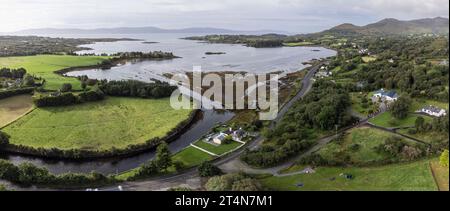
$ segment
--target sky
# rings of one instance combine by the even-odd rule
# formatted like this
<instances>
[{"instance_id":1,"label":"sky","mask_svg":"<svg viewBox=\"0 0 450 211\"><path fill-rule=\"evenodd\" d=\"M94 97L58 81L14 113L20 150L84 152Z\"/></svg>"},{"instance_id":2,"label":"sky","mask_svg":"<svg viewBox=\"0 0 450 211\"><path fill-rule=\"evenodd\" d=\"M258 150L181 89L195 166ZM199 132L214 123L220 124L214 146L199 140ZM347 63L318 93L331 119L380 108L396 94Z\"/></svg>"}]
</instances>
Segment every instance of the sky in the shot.
<instances>
[{"instance_id":1,"label":"sky","mask_svg":"<svg viewBox=\"0 0 450 211\"><path fill-rule=\"evenodd\" d=\"M449 18L449 0L443 0L94 0L0 0L0 32L10 32L24 29L37 28L103 28L153 26L171 29L193 27L212 27L239 30L272 30L302 33L317 32L344 23L352 23L358 25L364 25L386 18L394 18L405 20L440 16Z\"/></svg>"}]
</instances>

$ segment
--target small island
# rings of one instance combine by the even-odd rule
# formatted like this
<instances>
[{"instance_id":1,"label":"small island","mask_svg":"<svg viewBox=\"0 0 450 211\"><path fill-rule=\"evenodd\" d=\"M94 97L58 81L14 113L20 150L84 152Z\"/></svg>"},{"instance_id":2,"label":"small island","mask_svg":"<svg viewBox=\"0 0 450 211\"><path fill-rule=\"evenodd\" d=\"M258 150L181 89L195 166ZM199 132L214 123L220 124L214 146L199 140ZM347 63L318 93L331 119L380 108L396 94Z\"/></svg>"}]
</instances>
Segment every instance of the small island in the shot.
<instances>
[{"instance_id":1,"label":"small island","mask_svg":"<svg viewBox=\"0 0 450 211\"><path fill-rule=\"evenodd\" d=\"M160 42L146 41L144 42L141 43L143 44L157 44Z\"/></svg>"},{"instance_id":2,"label":"small island","mask_svg":"<svg viewBox=\"0 0 450 211\"><path fill-rule=\"evenodd\" d=\"M205 55L220 55L227 54L225 52L205 52Z\"/></svg>"}]
</instances>

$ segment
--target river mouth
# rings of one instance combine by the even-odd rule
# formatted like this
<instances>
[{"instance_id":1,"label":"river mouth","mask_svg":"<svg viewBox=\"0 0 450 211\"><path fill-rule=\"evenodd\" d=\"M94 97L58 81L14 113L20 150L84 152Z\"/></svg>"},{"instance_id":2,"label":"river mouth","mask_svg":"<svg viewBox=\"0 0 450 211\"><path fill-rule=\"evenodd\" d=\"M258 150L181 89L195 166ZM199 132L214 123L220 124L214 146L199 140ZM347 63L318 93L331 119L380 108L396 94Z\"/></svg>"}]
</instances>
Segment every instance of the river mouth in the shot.
<instances>
[{"instance_id":1,"label":"river mouth","mask_svg":"<svg viewBox=\"0 0 450 211\"><path fill-rule=\"evenodd\" d=\"M93 79L122 80L136 80L149 82L155 79L159 80L167 79L164 74L183 73L192 72L193 66L201 66L205 72L245 72L258 74L276 72L290 73L298 71L310 66L302 63L315 59L321 59L336 55L335 51L319 47L312 47L256 49L239 45L221 44L211 44L179 39L181 37L187 37L191 35L116 35L122 37L127 37L139 39L154 43L150 45L137 41L123 41L112 43L99 43L83 46L93 50L80 51L79 54L90 53L98 54L105 53L114 53L132 51L159 51L172 52L181 58L171 60L155 61L127 62L107 70L95 68L78 70L65 73L66 76L73 77L85 75ZM15 164L29 162L38 166L47 168L51 172L57 174L70 172L75 173L88 173L93 171L105 174L115 174L133 169L150 160L155 156L155 151L151 150L129 157L125 157L78 162L65 160L45 159L14 154L0 154L0 158L8 160ZM209 132L215 125L228 122L236 115L232 112L227 111L203 110L201 118L169 145L170 150L175 153L180 151ZM215 55L205 55L205 52L224 52L227 54ZM108 37L111 35L95 35L99 37ZM77 38L76 34L70 37Z\"/></svg>"}]
</instances>

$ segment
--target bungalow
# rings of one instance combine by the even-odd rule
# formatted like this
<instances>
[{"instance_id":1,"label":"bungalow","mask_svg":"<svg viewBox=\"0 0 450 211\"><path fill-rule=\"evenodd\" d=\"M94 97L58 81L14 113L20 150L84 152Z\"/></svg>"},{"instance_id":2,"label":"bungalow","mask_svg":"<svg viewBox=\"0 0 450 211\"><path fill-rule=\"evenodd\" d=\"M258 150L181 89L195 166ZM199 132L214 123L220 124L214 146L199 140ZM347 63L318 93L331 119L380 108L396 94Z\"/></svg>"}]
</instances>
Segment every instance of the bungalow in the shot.
<instances>
[{"instance_id":1,"label":"bungalow","mask_svg":"<svg viewBox=\"0 0 450 211\"><path fill-rule=\"evenodd\" d=\"M315 76L317 78L326 78L331 76L334 74L330 71L326 70L321 70L317 72Z\"/></svg>"},{"instance_id":2,"label":"bungalow","mask_svg":"<svg viewBox=\"0 0 450 211\"><path fill-rule=\"evenodd\" d=\"M398 98L398 94L394 91L386 91L383 89L382 89L374 93L372 100L375 101L377 101L381 99L383 101L392 102L397 100Z\"/></svg>"},{"instance_id":3,"label":"bungalow","mask_svg":"<svg viewBox=\"0 0 450 211\"><path fill-rule=\"evenodd\" d=\"M423 113L427 114L431 116L440 117L447 115L447 114L446 110L430 105L431 106L427 106L418 111L419 113Z\"/></svg>"},{"instance_id":4,"label":"bungalow","mask_svg":"<svg viewBox=\"0 0 450 211\"><path fill-rule=\"evenodd\" d=\"M224 144L222 143L226 140L225 139L228 135L224 133L220 133L220 134L214 137L213 140L214 143L219 145Z\"/></svg>"}]
</instances>

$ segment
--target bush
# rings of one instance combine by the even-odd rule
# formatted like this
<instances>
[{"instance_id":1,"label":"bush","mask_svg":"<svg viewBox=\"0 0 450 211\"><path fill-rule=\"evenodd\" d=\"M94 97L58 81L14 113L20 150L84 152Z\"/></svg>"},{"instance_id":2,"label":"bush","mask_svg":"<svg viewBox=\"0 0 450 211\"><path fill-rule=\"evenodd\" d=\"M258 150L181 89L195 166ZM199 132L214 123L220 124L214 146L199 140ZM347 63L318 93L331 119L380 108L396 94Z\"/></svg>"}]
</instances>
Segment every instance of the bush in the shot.
<instances>
[{"instance_id":1,"label":"bush","mask_svg":"<svg viewBox=\"0 0 450 211\"><path fill-rule=\"evenodd\" d=\"M64 83L66 84L63 84L60 90L62 92L68 92L72 91L72 84L68 83Z\"/></svg>"},{"instance_id":2,"label":"bush","mask_svg":"<svg viewBox=\"0 0 450 211\"><path fill-rule=\"evenodd\" d=\"M8 135L5 133L1 131L0 132L0 147L4 146L9 144L9 135Z\"/></svg>"},{"instance_id":3,"label":"bush","mask_svg":"<svg viewBox=\"0 0 450 211\"><path fill-rule=\"evenodd\" d=\"M103 100L105 96L104 97L104 93L100 90L93 90L85 92L84 92L78 95L79 97L79 101L82 102L90 102Z\"/></svg>"},{"instance_id":4,"label":"bush","mask_svg":"<svg viewBox=\"0 0 450 211\"><path fill-rule=\"evenodd\" d=\"M174 160L173 165L176 171L178 171L182 170L186 167L184 163L180 161L175 161Z\"/></svg>"},{"instance_id":5,"label":"bush","mask_svg":"<svg viewBox=\"0 0 450 211\"><path fill-rule=\"evenodd\" d=\"M311 147L312 142L308 141L288 140L281 146L277 148L269 147L261 147L260 149L253 151L247 151L241 156L241 160L250 165L256 167L270 167L278 164L286 160L292 156Z\"/></svg>"},{"instance_id":6,"label":"bush","mask_svg":"<svg viewBox=\"0 0 450 211\"><path fill-rule=\"evenodd\" d=\"M448 167L449 165L449 150L446 150L441 154L440 159L440 165L444 167Z\"/></svg>"},{"instance_id":7,"label":"bush","mask_svg":"<svg viewBox=\"0 0 450 211\"><path fill-rule=\"evenodd\" d=\"M138 81L128 80L130 81L102 81L99 86L99 87L106 95L113 96L131 97L150 98L159 98L170 97L177 88L176 86L171 86L167 83L165 83L158 81L154 83L146 83Z\"/></svg>"},{"instance_id":8,"label":"bush","mask_svg":"<svg viewBox=\"0 0 450 211\"><path fill-rule=\"evenodd\" d=\"M37 107L49 107L66 106L75 104L79 101L78 100L77 96L76 96L71 93L65 93L57 96L44 96L34 99L34 102Z\"/></svg>"},{"instance_id":9,"label":"bush","mask_svg":"<svg viewBox=\"0 0 450 211\"><path fill-rule=\"evenodd\" d=\"M18 166L14 165L8 161L0 159L0 178L11 182L23 185L53 186L60 186L65 188L72 187L78 187L90 185L103 185L112 183L115 180L98 173L82 174L74 174L70 173L61 175L54 175L50 173L47 169L37 167L32 164L28 163L24 163Z\"/></svg>"},{"instance_id":10,"label":"bush","mask_svg":"<svg viewBox=\"0 0 450 211\"><path fill-rule=\"evenodd\" d=\"M248 175L242 174L229 174L221 176L213 177L209 179L205 186L208 191L258 191L262 190L260 183L256 180L247 176Z\"/></svg>"},{"instance_id":11,"label":"bush","mask_svg":"<svg viewBox=\"0 0 450 211\"><path fill-rule=\"evenodd\" d=\"M14 89L12 90L0 91L0 99L4 99L13 96L25 94L29 94L33 93L34 89L35 88L30 87L28 88Z\"/></svg>"},{"instance_id":12,"label":"bush","mask_svg":"<svg viewBox=\"0 0 450 211\"><path fill-rule=\"evenodd\" d=\"M199 175L202 177L209 177L221 175L222 173L221 169L215 166L210 162L208 161L206 161L202 163L198 168Z\"/></svg>"}]
</instances>

